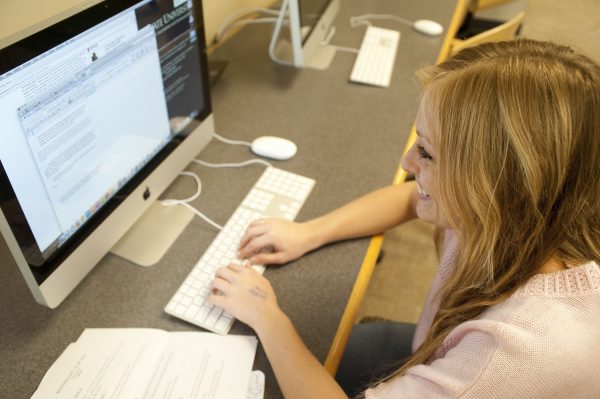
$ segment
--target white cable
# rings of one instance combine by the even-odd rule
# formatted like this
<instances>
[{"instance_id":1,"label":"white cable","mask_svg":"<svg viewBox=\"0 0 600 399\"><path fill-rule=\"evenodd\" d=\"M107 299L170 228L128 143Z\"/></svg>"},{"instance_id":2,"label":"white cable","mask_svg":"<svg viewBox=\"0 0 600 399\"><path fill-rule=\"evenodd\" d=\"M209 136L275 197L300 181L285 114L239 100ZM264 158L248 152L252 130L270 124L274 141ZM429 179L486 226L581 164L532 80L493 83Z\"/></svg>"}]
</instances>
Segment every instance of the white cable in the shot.
<instances>
[{"instance_id":1,"label":"white cable","mask_svg":"<svg viewBox=\"0 0 600 399\"><path fill-rule=\"evenodd\" d=\"M191 196L187 198L178 200L172 199L163 200L161 201L163 205L168 206L172 201L177 202L184 202L188 203L195 200L196 199L200 196L202 188L201 180L200 179L195 173L186 171L183 171L179 173L179 175L188 176L194 178L197 184L197 189L196 193Z\"/></svg>"},{"instance_id":2,"label":"white cable","mask_svg":"<svg viewBox=\"0 0 600 399\"><path fill-rule=\"evenodd\" d=\"M248 142L239 140L231 140L224 137L220 135L215 132L213 132L213 136L218 140L223 142L227 144L240 145L245 145L250 147L252 143Z\"/></svg>"},{"instance_id":3,"label":"white cable","mask_svg":"<svg viewBox=\"0 0 600 399\"><path fill-rule=\"evenodd\" d=\"M179 202L179 205L183 206L191 210L192 211L206 222L214 227L219 230L223 230L223 226L220 225L216 223L210 219L202 213L195 208L189 204L184 202Z\"/></svg>"},{"instance_id":4,"label":"white cable","mask_svg":"<svg viewBox=\"0 0 600 399\"><path fill-rule=\"evenodd\" d=\"M350 26L354 28L361 26L372 26L372 25L368 20L364 19L360 19L360 17L351 17L350 20Z\"/></svg>"},{"instance_id":5,"label":"white cable","mask_svg":"<svg viewBox=\"0 0 600 399\"><path fill-rule=\"evenodd\" d=\"M353 48L345 47L329 44L327 46L334 48L338 51L340 51L358 54L359 53L359 49Z\"/></svg>"},{"instance_id":6,"label":"white cable","mask_svg":"<svg viewBox=\"0 0 600 399\"><path fill-rule=\"evenodd\" d=\"M279 13L279 11L266 8L258 7L245 7L247 8L242 8L234 12L224 19L221 24L215 36L215 42L219 42L222 38L225 31L228 30L231 24L238 19L249 14L256 13L263 13L269 15L277 16Z\"/></svg>"},{"instance_id":7,"label":"white cable","mask_svg":"<svg viewBox=\"0 0 600 399\"><path fill-rule=\"evenodd\" d=\"M413 26L415 22L390 14L366 14L350 18L350 24L353 28L362 25L373 26L369 21L371 19L377 19L382 20L389 19L394 20L408 26Z\"/></svg>"},{"instance_id":8,"label":"white cable","mask_svg":"<svg viewBox=\"0 0 600 399\"><path fill-rule=\"evenodd\" d=\"M226 27L223 31L218 33L215 37L215 42L220 42L227 32L231 29L236 26L242 25L257 24L270 23L274 23L278 20L275 18L256 18L254 19L245 19L239 20L233 23ZM283 23L287 25L287 20Z\"/></svg>"},{"instance_id":9,"label":"white cable","mask_svg":"<svg viewBox=\"0 0 600 399\"><path fill-rule=\"evenodd\" d=\"M353 53L359 53L359 49L346 47L330 44L331 39L333 38L336 32L336 30L335 26L331 26L331 27L326 38L323 39L319 44L322 46L326 46L334 48L338 51L348 52Z\"/></svg>"},{"instance_id":10,"label":"white cable","mask_svg":"<svg viewBox=\"0 0 600 399\"><path fill-rule=\"evenodd\" d=\"M324 46L328 45L333 37L335 36L336 30L335 26L331 26L328 32L326 37L322 40L321 40L319 44L323 46Z\"/></svg>"},{"instance_id":11,"label":"white cable","mask_svg":"<svg viewBox=\"0 0 600 399\"><path fill-rule=\"evenodd\" d=\"M240 163L226 163L216 164L196 159L191 161L203 166L216 168L221 167L225 168L240 167L248 165L254 163L259 163L267 166L268 167L273 167L269 162L259 159L248 160ZM249 142L238 140L234 140L228 139L220 135L215 132L213 132L214 137L218 140L223 142L227 144L238 145L243 145L251 147L253 145Z\"/></svg>"},{"instance_id":12,"label":"white cable","mask_svg":"<svg viewBox=\"0 0 600 399\"><path fill-rule=\"evenodd\" d=\"M246 166L252 164L260 164L264 165L268 167L274 167L269 162L259 159L253 159L245 161L238 163L221 163L217 164L195 159L191 161L202 166L213 168L233 168Z\"/></svg>"},{"instance_id":13,"label":"white cable","mask_svg":"<svg viewBox=\"0 0 600 399\"><path fill-rule=\"evenodd\" d=\"M171 199L161 200L160 203L164 206L174 206L178 205L183 206L193 211L196 215L200 217L206 222L217 229L222 230L223 228L222 226L213 221L188 203L196 199L200 196L202 190L202 186L200 178L194 173L186 171L181 171L180 175L193 177L197 184L197 189L196 193L189 197L184 199Z\"/></svg>"}]
</instances>

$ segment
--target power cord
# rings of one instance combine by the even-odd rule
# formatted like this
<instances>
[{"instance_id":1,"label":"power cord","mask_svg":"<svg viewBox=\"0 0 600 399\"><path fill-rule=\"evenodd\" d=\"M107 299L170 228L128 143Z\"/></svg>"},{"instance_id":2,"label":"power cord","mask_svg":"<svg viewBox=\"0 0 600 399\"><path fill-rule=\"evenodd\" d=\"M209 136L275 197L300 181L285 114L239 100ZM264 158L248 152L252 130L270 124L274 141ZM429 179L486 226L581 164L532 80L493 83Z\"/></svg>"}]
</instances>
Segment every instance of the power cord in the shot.
<instances>
[{"instance_id":1,"label":"power cord","mask_svg":"<svg viewBox=\"0 0 600 399\"><path fill-rule=\"evenodd\" d=\"M250 14L260 13L270 15L277 17L279 14L279 10L273 10L268 8L256 7L246 7L238 10L226 17L221 24L214 39L214 43L217 43L223 40L227 31L234 27L239 25L250 24L273 23L277 21L277 18L266 18L244 19L239 19Z\"/></svg>"}]
</instances>

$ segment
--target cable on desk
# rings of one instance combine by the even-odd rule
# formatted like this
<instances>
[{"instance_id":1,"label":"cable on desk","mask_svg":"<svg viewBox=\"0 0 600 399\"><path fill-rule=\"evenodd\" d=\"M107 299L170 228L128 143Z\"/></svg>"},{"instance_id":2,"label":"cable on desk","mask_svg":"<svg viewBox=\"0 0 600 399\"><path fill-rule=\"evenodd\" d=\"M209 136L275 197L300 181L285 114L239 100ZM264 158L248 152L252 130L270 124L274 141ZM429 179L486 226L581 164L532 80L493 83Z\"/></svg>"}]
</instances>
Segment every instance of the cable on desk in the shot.
<instances>
[{"instance_id":1,"label":"cable on desk","mask_svg":"<svg viewBox=\"0 0 600 399\"><path fill-rule=\"evenodd\" d=\"M206 222L217 229L221 231L224 227L218 224L206 216L201 212L189 204L192 201L196 199L200 196L202 188L201 180L194 172L183 171L178 174L181 176L188 176L193 177L197 184L197 191L191 196L187 198L183 199L169 199L161 200L160 203L164 206L176 206L178 205L183 206L189 209Z\"/></svg>"},{"instance_id":2,"label":"cable on desk","mask_svg":"<svg viewBox=\"0 0 600 399\"><path fill-rule=\"evenodd\" d=\"M204 167L215 168L232 168L241 167L253 164L260 164L264 165L268 167L272 167L272 164L266 161L259 159L253 159L245 161L238 163L221 163L217 164L204 161L198 159L194 159L191 161Z\"/></svg>"},{"instance_id":3,"label":"cable on desk","mask_svg":"<svg viewBox=\"0 0 600 399\"><path fill-rule=\"evenodd\" d=\"M220 135L215 132L213 132L213 136L218 140L224 143L229 144L236 145L240 145L251 146L251 143L246 141L228 139Z\"/></svg>"},{"instance_id":4,"label":"cable on desk","mask_svg":"<svg viewBox=\"0 0 600 399\"><path fill-rule=\"evenodd\" d=\"M191 177L197 182L197 191L190 197L182 199L169 199L161 200L160 203L164 206L177 206L177 205L185 207L189 209L206 222L220 231L224 227L215 222L191 205L189 204L200 196L202 189L202 184L199 176L192 172L186 171L182 171L178 175ZM253 159L237 163L223 163L217 164L195 159L191 161L202 166L213 168L230 168L241 167L253 164L260 164L269 167L273 167L269 162L259 159Z\"/></svg>"},{"instance_id":5,"label":"cable on desk","mask_svg":"<svg viewBox=\"0 0 600 399\"><path fill-rule=\"evenodd\" d=\"M389 19L394 20L408 26L413 26L415 22L390 14L364 14L364 15L352 17L350 19L350 26L354 28L360 26L372 26L370 19L378 20L384 20Z\"/></svg>"},{"instance_id":6,"label":"cable on desk","mask_svg":"<svg viewBox=\"0 0 600 399\"><path fill-rule=\"evenodd\" d=\"M230 168L241 167L256 163L262 164L268 167L272 167L273 165L266 161L259 159L253 159L245 161L238 163L223 163L217 164L195 159L191 161L203 166L214 168ZM223 142L223 143L235 145L242 145L250 147L253 145L250 142L238 140L234 140L228 139L214 132L213 134L216 139Z\"/></svg>"},{"instance_id":7,"label":"cable on desk","mask_svg":"<svg viewBox=\"0 0 600 399\"><path fill-rule=\"evenodd\" d=\"M322 40L319 44L322 46L328 46L334 48L338 51L353 53L357 54L359 53L359 49L341 46L330 44L331 39L332 39L336 32L336 30L335 26L331 26L330 30L326 38Z\"/></svg>"},{"instance_id":8,"label":"cable on desk","mask_svg":"<svg viewBox=\"0 0 600 399\"><path fill-rule=\"evenodd\" d=\"M228 30L238 25L249 24L254 24L276 22L276 18L240 19L239 18L246 16L250 14L259 13L275 16L275 17L279 15L279 10L273 10L268 8L256 7L247 7L238 10L226 17L221 24L214 39L214 43L220 42L223 38Z\"/></svg>"},{"instance_id":9,"label":"cable on desk","mask_svg":"<svg viewBox=\"0 0 600 399\"><path fill-rule=\"evenodd\" d=\"M357 54L359 53L359 49L346 47L329 44L328 45L329 47L333 47L334 48L338 51L346 52L351 53Z\"/></svg>"},{"instance_id":10,"label":"cable on desk","mask_svg":"<svg viewBox=\"0 0 600 399\"><path fill-rule=\"evenodd\" d=\"M275 18L257 18L255 19L246 19L240 20L235 22L229 26L221 33L215 36L215 42L221 41L227 31L236 26L243 25L257 24L270 23L274 23L278 20ZM287 25L287 21L283 24Z\"/></svg>"}]
</instances>

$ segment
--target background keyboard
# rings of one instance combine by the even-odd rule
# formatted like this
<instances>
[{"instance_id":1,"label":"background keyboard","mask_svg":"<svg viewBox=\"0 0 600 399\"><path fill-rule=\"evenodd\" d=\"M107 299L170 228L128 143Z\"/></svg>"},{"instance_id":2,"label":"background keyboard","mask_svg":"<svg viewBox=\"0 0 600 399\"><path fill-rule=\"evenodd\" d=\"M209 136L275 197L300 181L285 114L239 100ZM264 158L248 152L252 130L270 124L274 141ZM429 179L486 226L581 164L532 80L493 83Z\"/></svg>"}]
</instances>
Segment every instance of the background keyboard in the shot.
<instances>
[{"instance_id":1,"label":"background keyboard","mask_svg":"<svg viewBox=\"0 0 600 399\"><path fill-rule=\"evenodd\" d=\"M291 221L295 218L315 184L315 180L275 168L269 167L261 176L194 267L164 309L166 313L196 325L221 334L228 334L234 320L232 316L218 307L209 305L206 301L210 293L209 285L214 277L215 270L231 263L242 263L236 257L241 239L248 225L254 220L264 218L280 217ZM262 273L265 266L253 265L256 270Z\"/></svg>"},{"instance_id":2,"label":"background keyboard","mask_svg":"<svg viewBox=\"0 0 600 399\"><path fill-rule=\"evenodd\" d=\"M371 26L368 26L365 34L351 73L350 80L354 82L384 87L389 87L398 45L400 38L400 33L399 31Z\"/></svg>"}]
</instances>

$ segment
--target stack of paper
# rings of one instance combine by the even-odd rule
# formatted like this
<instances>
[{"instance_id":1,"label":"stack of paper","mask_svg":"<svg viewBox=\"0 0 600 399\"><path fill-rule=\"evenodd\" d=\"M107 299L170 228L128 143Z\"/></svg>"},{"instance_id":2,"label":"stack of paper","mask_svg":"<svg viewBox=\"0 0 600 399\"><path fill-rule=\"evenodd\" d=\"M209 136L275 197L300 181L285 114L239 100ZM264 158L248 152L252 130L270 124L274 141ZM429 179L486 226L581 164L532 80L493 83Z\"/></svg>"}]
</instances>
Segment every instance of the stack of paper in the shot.
<instances>
[{"instance_id":1,"label":"stack of paper","mask_svg":"<svg viewBox=\"0 0 600 399\"><path fill-rule=\"evenodd\" d=\"M153 329L86 329L75 343L70 344L47 372L32 399L164 399L175 398L198 399L202 398L227 399L246 398L257 344L257 337L250 336L220 335L202 332L169 332Z\"/></svg>"}]
</instances>

